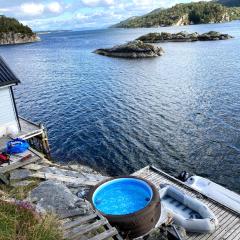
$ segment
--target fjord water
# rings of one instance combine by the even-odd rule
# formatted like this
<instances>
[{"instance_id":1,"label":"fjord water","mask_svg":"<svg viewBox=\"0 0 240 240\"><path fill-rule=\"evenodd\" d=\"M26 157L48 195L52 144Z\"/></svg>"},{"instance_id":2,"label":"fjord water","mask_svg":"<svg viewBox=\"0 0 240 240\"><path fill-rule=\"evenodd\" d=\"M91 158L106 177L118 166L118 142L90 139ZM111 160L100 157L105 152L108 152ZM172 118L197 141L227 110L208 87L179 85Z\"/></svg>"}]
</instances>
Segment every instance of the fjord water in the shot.
<instances>
[{"instance_id":1,"label":"fjord water","mask_svg":"<svg viewBox=\"0 0 240 240\"><path fill-rule=\"evenodd\" d=\"M25 45L1 47L0 52L22 81L21 85L15 88L17 106L21 115L36 122L42 121L48 129L53 158L59 161L66 162L74 160L101 170L112 175L128 174L147 165L152 164L175 175L184 170L209 178L240 193L240 53L240 21L223 24L214 24L152 29L113 29L56 33L41 35L42 41L37 43ZM174 32L183 30L202 32L214 30L233 35L235 39L213 42L175 43L165 43L159 44L165 51L164 56L152 59L120 59L101 56L92 53L96 48L107 47L126 42L151 31L165 31Z\"/></svg>"}]
</instances>

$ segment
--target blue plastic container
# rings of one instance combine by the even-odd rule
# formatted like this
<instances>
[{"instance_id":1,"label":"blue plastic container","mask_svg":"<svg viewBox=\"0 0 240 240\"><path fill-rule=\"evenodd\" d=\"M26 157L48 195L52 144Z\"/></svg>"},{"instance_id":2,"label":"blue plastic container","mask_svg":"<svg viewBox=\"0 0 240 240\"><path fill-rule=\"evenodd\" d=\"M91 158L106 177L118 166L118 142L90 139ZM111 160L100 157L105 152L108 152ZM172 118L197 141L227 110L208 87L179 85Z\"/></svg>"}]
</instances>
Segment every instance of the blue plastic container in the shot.
<instances>
[{"instance_id":1,"label":"blue plastic container","mask_svg":"<svg viewBox=\"0 0 240 240\"><path fill-rule=\"evenodd\" d=\"M22 139L18 138L8 142L7 145L6 152L9 154L16 154L25 152L29 147L29 146L28 142Z\"/></svg>"}]
</instances>

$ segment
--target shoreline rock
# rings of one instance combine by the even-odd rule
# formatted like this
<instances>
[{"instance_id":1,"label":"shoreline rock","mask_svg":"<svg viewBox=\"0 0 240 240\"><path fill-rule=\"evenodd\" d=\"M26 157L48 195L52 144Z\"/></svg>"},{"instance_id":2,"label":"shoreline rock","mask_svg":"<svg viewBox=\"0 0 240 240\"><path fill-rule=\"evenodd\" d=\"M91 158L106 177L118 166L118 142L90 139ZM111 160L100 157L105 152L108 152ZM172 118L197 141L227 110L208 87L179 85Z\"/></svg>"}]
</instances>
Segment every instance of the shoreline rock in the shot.
<instances>
[{"instance_id":1,"label":"shoreline rock","mask_svg":"<svg viewBox=\"0 0 240 240\"><path fill-rule=\"evenodd\" d=\"M227 40L233 38L233 37L228 34L223 34L218 32L212 31L206 33L200 34L196 32L192 33L187 33L189 32L181 31L183 32L175 33L169 33L165 32L157 33L150 33L142 36L137 39L145 43L151 43L170 42L185 42L204 41L210 41L223 40Z\"/></svg>"},{"instance_id":2,"label":"shoreline rock","mask_svg":"<svg viewBox=\"0 0 240 240\"><path fill-rule=\"evenodd\" d=\"M28 43L32 43L37 42L41 40L39 36L36 34L31 35L20 33L16 33L11 32L7 33L0 33L0 46L11 45L24 44Z\"/></svg>"},{"instance_id":3,"label":"shoreline rock","mask_svg":"<svg viewBox=\"0 0 240 240\"><path fill-rule=\"evenodd\" d=\"M146 58L162 56L164 52L162 48L160 47L154 46L150 44L147 44L141 41L137 40L135 41L129 42L125 44L115 46L111 48L99 49L95 50L94 53L105 56L113 57L126 58Z\"/></svg>"}]
</instances>

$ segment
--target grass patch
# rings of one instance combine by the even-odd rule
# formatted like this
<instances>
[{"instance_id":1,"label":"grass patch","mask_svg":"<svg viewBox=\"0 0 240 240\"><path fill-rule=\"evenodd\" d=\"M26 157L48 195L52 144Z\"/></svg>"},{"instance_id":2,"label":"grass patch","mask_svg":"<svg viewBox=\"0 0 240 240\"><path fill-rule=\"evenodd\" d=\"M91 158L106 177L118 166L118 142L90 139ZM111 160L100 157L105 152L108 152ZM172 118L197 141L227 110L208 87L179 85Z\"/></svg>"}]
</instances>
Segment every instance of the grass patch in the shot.
<instances>
[{"instance_id":1,"label":"grass patch","mask_svg":"<svg viewBox=\"0 0 240 240\"><path fill-rule=\"evenodd\" d=\"M55 217L48 215L42 219L37 215L33 211L11 203L7 203L0 200L0 240L61 240L63 239L61 231L59 229L59 223Z\"/></svg>"},{"instance_id":2,"label":"grass patch","mask_svg":"<svg viewBox=\"0 0 240 240\"><path fill-rule=\"evenodd\" d=\"M5 191L3 192L7 193L8 197L18 199L16 200L21 200L25 199L28 195L29 192L39 185L40 180L33 180L35 181L26 186L21 186L13 187L8 185L0 184L0 190ZM31 180L30 178L29 180Z\"/></svg>"}]
</instances>

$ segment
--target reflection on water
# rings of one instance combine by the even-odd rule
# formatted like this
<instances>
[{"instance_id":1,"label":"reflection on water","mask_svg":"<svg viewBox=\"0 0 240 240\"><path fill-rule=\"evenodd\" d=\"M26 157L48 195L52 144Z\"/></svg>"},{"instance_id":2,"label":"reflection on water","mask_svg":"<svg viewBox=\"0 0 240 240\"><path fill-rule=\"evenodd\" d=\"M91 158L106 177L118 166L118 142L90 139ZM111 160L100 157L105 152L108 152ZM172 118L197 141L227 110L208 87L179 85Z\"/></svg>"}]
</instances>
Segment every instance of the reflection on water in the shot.
<instances>
[{"instance_id":1,"label":"reflection on water","mask_svg":"<svg viewBox=\"0 0 240 240\"><path fill-rule=\"evenodd\" d=\"M183 30L203 32L215 30L234 35L234 39L228 41L160 44L166 52L164 56L152 59L133 60L109 58L93 54L92 51L100 47L108 47L131 40L150 31L160 31L161 29L113 29L93 31L58 33L42 35L42 42L28 45L1 47L0 51L23 82L16 89L17 104L21 115L35 121L42 121L48 128L53 156L59 161L65 162L75 160L99 169L103 169L109 174L126 174L149 164L153 164L175 175L181 171L186 170L207 177L232 189L240 192L240 104L239 100L240 94L240 38L239 21L225 24L200 25L162 29L170 32Z\"/></svg>"}]
</instances>

